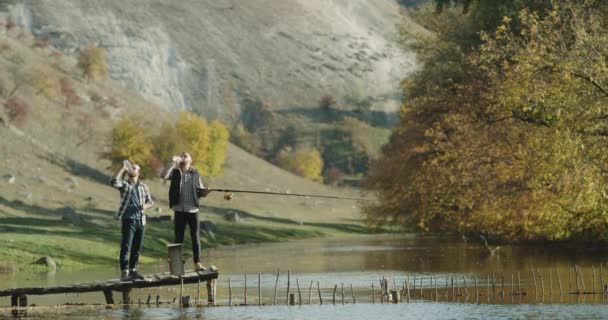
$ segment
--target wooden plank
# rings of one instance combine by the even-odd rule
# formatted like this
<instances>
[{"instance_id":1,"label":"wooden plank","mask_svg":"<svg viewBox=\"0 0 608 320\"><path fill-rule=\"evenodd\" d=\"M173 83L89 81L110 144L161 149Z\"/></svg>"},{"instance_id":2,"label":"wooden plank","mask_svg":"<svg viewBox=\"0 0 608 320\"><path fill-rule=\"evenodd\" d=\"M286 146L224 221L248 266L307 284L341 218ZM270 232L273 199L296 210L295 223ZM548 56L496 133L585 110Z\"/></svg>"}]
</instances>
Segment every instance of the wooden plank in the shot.
<instances>
[{"instance_id":1,"label":"wooden plank","mask_svg":"<svg viewBox=\"0 0 608 320\"><path fill-rule=\"evenodd\" d=\"M125 291L132 288L144 288L174 285L180 284L180 278L163 273L158 275L160 279L150 276L146 276L146 280L125 281L113 280L109 280L98 283L79 283L54 287L45 287L16 288L0 290L0 296L40 295L67 293L79 293L101 291L108 290L121 291ZM197 283L200 281L205 281L219 278L219 273L215 271L205 271L201 272L189 272L183 279L185 284Z\"/></svg>"}]
</instances>

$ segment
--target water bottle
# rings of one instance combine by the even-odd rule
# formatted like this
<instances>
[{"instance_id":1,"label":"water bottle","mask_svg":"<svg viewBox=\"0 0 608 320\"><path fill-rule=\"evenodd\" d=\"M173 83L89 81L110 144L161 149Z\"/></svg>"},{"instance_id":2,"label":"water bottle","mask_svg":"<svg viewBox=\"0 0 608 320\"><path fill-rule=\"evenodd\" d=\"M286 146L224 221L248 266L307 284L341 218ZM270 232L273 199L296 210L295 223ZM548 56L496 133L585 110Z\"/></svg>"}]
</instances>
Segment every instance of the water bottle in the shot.
<instances>
[{"instance_id":1,"label":"water bottle","mask_svg":"<svg viewBox=\"0 0 608 320\"><path fill-rule=\"evenodd\" d=\"M128 160L124 160L123 163L124 168L128 171L126 172L131 172L133 171L133 167L129 161Z\"/></svg>"}]
</instances>

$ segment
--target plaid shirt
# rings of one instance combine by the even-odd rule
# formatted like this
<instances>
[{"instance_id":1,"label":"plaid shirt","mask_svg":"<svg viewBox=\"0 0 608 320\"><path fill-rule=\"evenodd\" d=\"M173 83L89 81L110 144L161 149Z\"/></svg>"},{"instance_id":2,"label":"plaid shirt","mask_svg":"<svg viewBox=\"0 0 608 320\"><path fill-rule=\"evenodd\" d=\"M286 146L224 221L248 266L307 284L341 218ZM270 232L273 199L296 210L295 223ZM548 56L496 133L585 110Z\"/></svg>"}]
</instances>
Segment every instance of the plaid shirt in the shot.
<instances>
[{"instance_id":1,"label":"plaid shirt","mask_svg":"<svg viewBox=\"0 0 608 320\"><path fill-rule=\"evenodd\" d=\"M178 211L185 212L195 213L199 211L199 209L195 200L197 196L195 190L203 189L203 184L200 175L198 181L194 181L194 176L193 171L189 170L185 172L182 172L181 176L180 191L181 189L179 203L173 207L174 211ZM192 184L196 184L195 186Z\"/></svg>"},{"instance_id":2,"label":"plaid shirt","mask_svg":"<svg viewBox=\"0 0 608 320\"><path fill-rule=\"evenodd\" d=\"M153 204L149 189L144 183L139 182L135 184L132 184L127 180L112 178L111 183L114 187L120 190L121 198L121 205L115 217L117 220L121 219L129 203L131 196L131 192L134 187L137 187L137 191L139 192L139 204L143 211L144 204ZM146 215L143 215L142 217L142 218Z\"/></svg>"}]
</instances>

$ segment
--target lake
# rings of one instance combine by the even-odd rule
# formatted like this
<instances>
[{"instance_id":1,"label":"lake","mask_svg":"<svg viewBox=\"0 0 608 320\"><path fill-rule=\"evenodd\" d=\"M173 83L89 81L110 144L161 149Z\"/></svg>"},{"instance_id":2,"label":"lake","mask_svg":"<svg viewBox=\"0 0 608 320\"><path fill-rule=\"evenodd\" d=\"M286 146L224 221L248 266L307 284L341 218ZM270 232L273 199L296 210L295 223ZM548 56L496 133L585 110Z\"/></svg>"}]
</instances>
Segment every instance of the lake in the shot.
<instances>
[{"instance_id":1,"label":"lake","mask_svg":"<svg viewBox=\"0 0 608 320\"><path fill-rule=\"evenodd\" d=\"M171 303L179 294L179 287L166 287L158 289L135 289L131 295L135 302L145 302L148 296L160 296L161 306L134 305L128 308L106 309L104 305L55 307L63 303L99 304L104 301L102 293L41 296L29 296L28 303L43 307L25 310L28 318L124 319L367 319L380 317L406 319L608 319L607 296L599 294L572 295L566 292L575 291L600 291L606 252L598 249L566 249L557 247L525 246L504 246L493 255L478 239L445 238L426 236L371 235L365 236L302 240L279 243L225 247L204 251L203 264L213 264L221 268L216 302L222 307L181 309ZM53 273L27 271L0 275L0 287L49 286L78 282L115 278L119 272L116 267L79 270L59 270ZM397 304L380 303L380 281L386 279L390 289L402 289L404 302ZM143 266L139 270L146 273L168 271L167 261ZM287 306L287 273L289 269L289 289L303 305ZM184 294L196 299L198 290L196 284L184 286ZM10 316L11 310L0 309L0 318ZM10 305L10 298L2 298L0 306ZM206 300L204 285L200 285L201 299ZM576 264L582 271L577 275L571 267ZM226 306L245 304L245 287L247 287L247 306ZM258 285L264 306L259 307ZM406 286L410 294L409 304L406 297ZM276 300L273 294L277 285ZM320 305L319 291L323 301Z\"/></svg>"}]
</instances>

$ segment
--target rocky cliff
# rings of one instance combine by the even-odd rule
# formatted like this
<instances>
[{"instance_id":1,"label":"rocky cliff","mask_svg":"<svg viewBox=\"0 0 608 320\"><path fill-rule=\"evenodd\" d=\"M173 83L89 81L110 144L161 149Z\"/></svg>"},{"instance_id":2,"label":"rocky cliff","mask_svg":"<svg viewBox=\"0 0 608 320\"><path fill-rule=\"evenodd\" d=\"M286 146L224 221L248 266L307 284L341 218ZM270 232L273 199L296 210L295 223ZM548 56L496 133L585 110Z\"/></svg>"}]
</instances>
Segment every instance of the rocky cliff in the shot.
<instances>
[{"instance_id":1,"label":"rocky cliff","mask_svg":"<svg viewBox=\"0 0 608 320\"><path fill-rule=\"evenodd\" d=\"M0 10L39 37L48 37L53 45L70 53L89 43L94 42L107 49L111 77L136 90L149 99L170 109L184 108L199 111L208 117L230 117L238 114L245 97L262 99L275 108L308 107L317 106L321 95L330 94L339 102L353 96L374 98L375 108L383 110L394 109L398 104L399 82L414 66L413 57L402 52L393 42L400 17L398 2L391 0L174 0L0 0Z\"/></svg>"}]
</instances>

